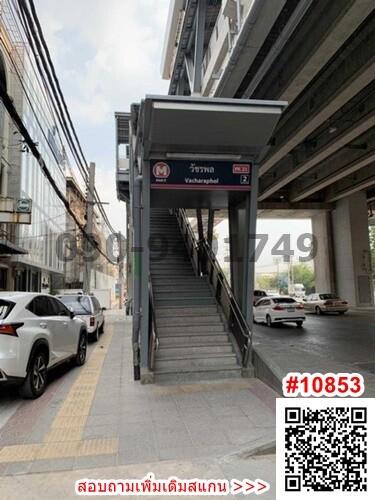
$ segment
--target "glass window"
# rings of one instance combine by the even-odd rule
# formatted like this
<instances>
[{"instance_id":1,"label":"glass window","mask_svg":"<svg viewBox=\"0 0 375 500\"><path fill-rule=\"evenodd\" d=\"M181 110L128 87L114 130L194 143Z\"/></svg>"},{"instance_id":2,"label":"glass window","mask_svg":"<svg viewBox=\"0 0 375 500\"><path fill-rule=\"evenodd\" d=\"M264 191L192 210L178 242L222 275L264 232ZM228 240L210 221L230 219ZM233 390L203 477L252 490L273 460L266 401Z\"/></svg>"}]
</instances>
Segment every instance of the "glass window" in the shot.
<instances>
[{"instance_id":1,"label":"glass window","mask_svg":"<svg viewBox=\"0 0 375 500\"><path fill-rule=\"evenodd\" d=\"M297 302L292 298L288 297L284 298L274 298L273 300L276 304L285 303L293 303Z\"/></svg>"},{"instance_id":2,"label":"glass window","mask_svg":"<svg viewBox=\"0 0 375 500\"><path fill-rule=\"evenodd\" d=\"M0 300L0 319L4 319L8 316L10 312L13 308L15 304L15 303L4 300Z\"/></svg>"},{"instance_id":3,"label":"glass window","mask_svg":"<svg viewBox=\"0 0 375 500\"><path fill-rule=\"evenodd\" d=\"M95 313L99 313L101 308L98 300L96 297L92 297L91 299L92 299L94 310Z\"/></svg>"},{"instance_id":4,"label":"glass window","mask_svg":"<svg viewBox=\"0 0 375 500\"><path fill-rule=\"evenodd\" d=\"M258 305L265 306L270 305L271 301L268 299L263 300L259 301L260 302L256 304Z\"/></svg>"},{"instance_id":5,"label":"glass window","mask_svg":"<svg viewBox=\"0 0 375 500\"><path fill-rule=\"evenodd\" d=\"M60 316L68 316L71 314L70 313L66 306L58 300L54 299L55 298L50 298L50 299L52 302L54 310L55 315Z\"/></svg>"},{"instance_id":6,"label":"glass window","mask_svg":"<svg viewBox=\"0 0 375 500\"><path fill-rule=\"evenodd\" d=\"M320 294L319 296L321 300L327 300L338 299L339 297L337 295L329 293L325 294Z\"/></svg>"},{"instance_id":7,"label":"glass window","mask_svg":"<svg viewBox=\"0 0 375 500\"><path fill-rule=\"evenodd\" d=\"M65 295L63 296L59 296L59 298L68 308L72 308L76 315L83 315L92 314L92 309L90 300L88 296L82 295Z\"/></svg>"},{"instance_id":8,"label":"glass window","mask_svg":"<svg viewBox=\"0 0 375 500\"><path fill-rule=\"evenodd\" d=\"M42 316L40 317L48 316L52 316L55 314L53 305L51 301L50 302L49 297L42 296L38 296L33 299L28 306L27 309L37 316Z\"/></svg>"}]
</instances>

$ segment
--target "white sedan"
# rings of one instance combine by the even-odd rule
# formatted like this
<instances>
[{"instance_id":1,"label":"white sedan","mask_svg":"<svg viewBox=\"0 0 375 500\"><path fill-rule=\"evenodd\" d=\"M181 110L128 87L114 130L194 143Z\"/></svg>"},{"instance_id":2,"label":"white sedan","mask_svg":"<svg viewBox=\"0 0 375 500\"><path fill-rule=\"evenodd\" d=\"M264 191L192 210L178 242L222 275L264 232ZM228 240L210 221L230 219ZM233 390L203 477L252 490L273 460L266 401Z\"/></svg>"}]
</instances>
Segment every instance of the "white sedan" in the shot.
<instances>
[{"instance_id":1,"label":"white sedan","mask_svg":"<svg viewBox=\"0 0 375 500\"><path fill-rule=\"evenodd\" d=\"M0 292L0 386L7 383L20 383L20 394L27 398L37 398L45 391L47 380L47 373L49 369L63 362L74 360L75 364L79 366L85 364L87 349L87 327L83 321L74 317L74 313L69 310L61 301L52 296L46 294L22 292Z\"/></svg>"},{"instance_id":2,"label":"white sedan","mask_svg":"<svg viewBox=\"0 0 375 500\"><path fill-rule=\"evenodd\" d=\"M276 296L272 297L269 297L259 300L253 308L254 322L265 322L269 327L276 323L281 323L292 322L296 323L297 327L302 327L303 323L306 319L304 311L304 306L291 297L283 296Z\"/></svg>"}]
</instances>

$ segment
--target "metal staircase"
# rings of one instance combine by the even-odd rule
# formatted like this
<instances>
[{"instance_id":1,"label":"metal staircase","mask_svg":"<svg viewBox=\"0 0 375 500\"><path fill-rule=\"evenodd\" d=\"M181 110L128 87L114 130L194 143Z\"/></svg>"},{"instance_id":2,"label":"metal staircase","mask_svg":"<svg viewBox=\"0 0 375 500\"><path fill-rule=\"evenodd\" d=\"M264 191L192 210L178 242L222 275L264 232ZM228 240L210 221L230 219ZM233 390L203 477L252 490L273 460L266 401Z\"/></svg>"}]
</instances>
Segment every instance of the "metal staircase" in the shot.
<instances>
[{"instance_id":1,"label":"metal staircase","mask_svg":"<svg viewBox=\"0 0 375 500\"><path fill-rule=\"evenodd\" d=\"M150 247L151 286L152 294L151 300L152 320L150 344L152 352L150 358L155 381L183 382L194 380L208 380L241 376L241 353L230 330L228 322L218 301L208 276L201 273L198 244L186 219L182 227L180 219L172 212L166 209L153 209L151 213L150 230L151 234Z\"/></svg>"}]
</instances>

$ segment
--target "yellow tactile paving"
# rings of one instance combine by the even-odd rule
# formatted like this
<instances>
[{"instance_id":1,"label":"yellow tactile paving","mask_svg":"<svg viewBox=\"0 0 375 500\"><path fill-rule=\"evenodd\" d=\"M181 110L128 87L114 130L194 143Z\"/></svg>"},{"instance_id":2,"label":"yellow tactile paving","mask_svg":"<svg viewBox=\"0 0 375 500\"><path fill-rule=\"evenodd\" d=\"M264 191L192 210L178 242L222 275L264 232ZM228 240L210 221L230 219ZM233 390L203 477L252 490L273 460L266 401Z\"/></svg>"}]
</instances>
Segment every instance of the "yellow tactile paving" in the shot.
<instances>
[{"instance_id":1,"label":"yellow tactile paving","mask_svg":"<svg viewBox=\"0 0 375 500\"><path fill-rule=\"evenodd\" d=\"M9 463L48 459L53 459L83 456L113 454L118 451L118 438L110 438L81 440L93 400L107 350L112 338L113 333L107 333L102 339L101 344L96 347L74 383L52 423L43 443L22 445L6 446L0 449L0 463Z\"/></svg>"},{"instance_id":2,"label":"yellow tactile paving","mask_svg":"<svg viewBox=\"0 0 375 500\"><path fill-rule=\"evenodd\" d=\"M117 452L118 448L118 438L109 438L107 439L98 439L75 441L70 441L40 444L8 446L4 447L0 450L0 463L11 463L37 460L66 458L84 456L113 454Z\"/></svg>"},{"instance_id":3,"label":"yellow tactile paving","mask_svg":"<svg viewBox=\"0 0 375 500\"><path fill-rule=\"evenodd\" d=\"M82 433L82 427L69 427L67 428L52 428L48 433L44 441L47 442L52 442L52 443L68 441L77 441L81 439Z\"/></svg>"},{"instance_id":4,"label":"yellow tactile paving","mask_svg":"<svg viewBox=\"0 0 375 500\"><path fill-rule=\"evenodd\" d=\"M43 444L31 444L29 445L23 445L7 446L3 447L0 451L0 463L16 462L25 461L31 461L35 459Z\"/></svg>"},{"instance_id":5,"label":"yellow tactile paving","mask_svg":"<svg viewBox=\"0 0 375 500\"><path fill-rule=\"evenodd\" d=\"M87 419L87 415L79 417L75 416L60 416L55 418L51 425L51 429L67 429L71 428L80 427L80 428L85 425Z\"/></svg>"},{"instance_id":6,"label":"yellow tactile paving","mask_svg":"<svg viewBox=\"0 0 375 500\"><path fill-rule=\"evenodd\" d=\"M58 422L60 418L77 417L81 417L76 422L73 418L69 421L67 420L64 428L67 436L75 436L77 440L81 439L95 394L96 388L101 372L105 357L102 352L107 352L107 348L111 342L112 334L107 334L103 339L102 343L96 347L71 388L60 409L55 418ZM44 442L49 443L60 442L62 437L60 432L54 432L54 423L52 423L50 432L45 436Z\"/></svg>"}]
</instances>

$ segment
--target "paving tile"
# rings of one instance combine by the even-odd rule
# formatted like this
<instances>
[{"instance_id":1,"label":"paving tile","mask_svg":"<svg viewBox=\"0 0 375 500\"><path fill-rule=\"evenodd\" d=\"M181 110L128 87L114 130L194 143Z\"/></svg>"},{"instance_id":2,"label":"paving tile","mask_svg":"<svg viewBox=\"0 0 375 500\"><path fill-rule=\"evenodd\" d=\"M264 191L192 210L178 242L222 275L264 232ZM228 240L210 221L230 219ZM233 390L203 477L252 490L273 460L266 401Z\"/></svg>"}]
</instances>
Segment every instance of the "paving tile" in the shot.
<instances>
[{"instance_id":1,"label":"paving tile","mask_svg":"<svg viewBox=\"0 0 375 500\"><path fill-rule=\"evenodd\" d=\"M84 469L89 468L106 467L113 466L117 465L117 454L113 454L111 455L99 455L93 456L77 457L74 462L73 469Z\"/></svg>"},{"instance_id":2,"label":"paving tile","mask_svg":"<svg viewBox=\"0 0 375 500\"><path fill-rule=\"evenodd\" d=\"M192 440L187 430L175 430L164 428L155 431L154 438L158 449L161 449L165 447L171 447L175 446L184 447L189 447L193 446Z\"/></svg>"},{"instance_id":3,"label":"paving tile","mask_svg":"<svg viewBox=\"0 0 375 500\"><path fill-rule=\"evenodd\" d=\"M86 423L85 421L86 427L87 428L89 428L93 426L103 426L107 425L111 426L115 426L117 427L119 422L120 416L116 413L112 414L108 414L100 415L88 416Z\"/></svg>"},{"instance_id":4,"label":"paving tile","mask_svg":"<svg viewBox=\"0 0 375 500\"><path fill-rule=\"evenodd\" d=\"M34 463L30 461L27 462L23 462L13 463L8 464L5 468L5 475L13 475L26 474L30 472L31 465Z\"/></svg>"},{"instance_id":5,"label":"paving tile","mask_svg":"<svg viewBox=\"0 0 375 500\"><path fill-rule=\"evenodd\" d=\"M158 459L158 454L156 450L149 448L145 450L134 450L132 449L123 451L118 457L118 465L136 464L156 462Z\"/></svg>"},{"instance_id":6,"label":"paving tile","mask_svg":"<svg viewBox=\"0 0 375 500\"><path fill-rule=\"evenodd\" d=\"M51 459L37 460L32 463L29 470L30 473L46 472L55 471L72 470L73 468L75 457L71 457L69 458Z\"/></svg>"},{"instance_id":7,"label":"paving tile","mask_svg":"<svg viewBox=\"0 0 375 500\"><path fill-rule=\"evenodd\" d=\"M153 432L144 438L142 435L136 435L120 436L119 440L118 449L119 456L123 453L137 450L140 452L143 450L147 451L148 450L155 451L156 449Z\"/></svg>"},{"instance_id":8,"label":"paving tile","mask_svg":"<svg viewBox=\"0 0 375 500\"><path fill-rule=\"evenodd\" d=\"M115 437L118 435L118 425L101 425L97 426L87 426L86 430L84 431L83 438L86 439L100 438Z\"/></svg>"},{"instance_id":9,"label":"paving tile","mask_svg":"<svg viewBox=\"0 0 375 500\"><path fill-rule=\"evenodd\" d=\"M188 427L188 431L192 441L193 445L198 446L203 446L229 445L231 444L228 438L222 430L212 428L208 427L194 428Z\"/></svg>"}]
</instances>

